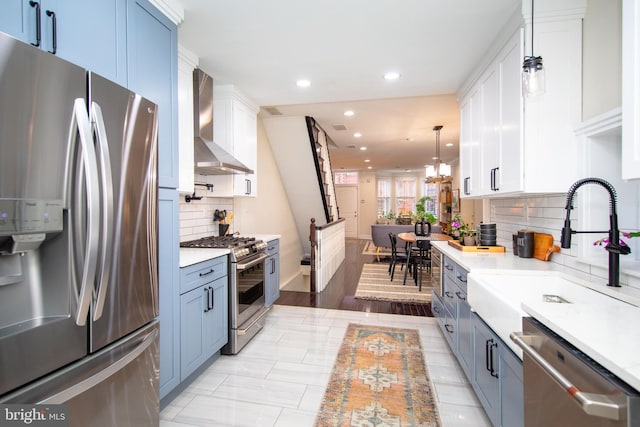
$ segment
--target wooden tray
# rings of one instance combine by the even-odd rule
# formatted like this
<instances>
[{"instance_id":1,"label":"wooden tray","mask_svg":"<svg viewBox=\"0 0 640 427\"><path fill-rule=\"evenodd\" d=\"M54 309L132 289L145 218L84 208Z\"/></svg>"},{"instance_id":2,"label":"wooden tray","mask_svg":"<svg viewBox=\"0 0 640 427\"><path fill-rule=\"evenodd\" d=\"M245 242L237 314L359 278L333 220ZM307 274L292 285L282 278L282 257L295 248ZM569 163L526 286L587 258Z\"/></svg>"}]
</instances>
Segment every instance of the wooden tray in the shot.
<instances>
[{"instance_id":1,"label":"wooden tray","mask_svg":"<svg viewBox=\"0 0 640 427\"><path fill-rule=\"evenodd\" d=\"M449 240L448 243L451 246L461 251L466 252L482 252L501 253L506 251L506 248L503 246L497 245L499 246L470 246L460 245L459 241L453 240Z\"/></svg>"}]
</instances>

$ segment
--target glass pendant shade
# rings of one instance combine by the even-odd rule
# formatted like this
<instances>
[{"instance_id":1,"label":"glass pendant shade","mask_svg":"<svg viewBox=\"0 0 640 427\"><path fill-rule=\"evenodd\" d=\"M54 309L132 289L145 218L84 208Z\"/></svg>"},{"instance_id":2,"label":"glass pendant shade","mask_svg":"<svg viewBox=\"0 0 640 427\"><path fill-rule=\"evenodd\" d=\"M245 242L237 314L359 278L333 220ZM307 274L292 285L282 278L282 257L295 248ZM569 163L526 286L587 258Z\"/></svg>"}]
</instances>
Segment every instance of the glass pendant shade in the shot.
<instances>
[{"instance_id":1,"label":"glass pendant shade","mask_svg":"<svg viewBox=\"0 0 640 427\"><path fill-rule=\"evenodd\" d=\"M436 177L436 173L435 168L434 166L427 166L425 169L425 174L426 178L432 178Z\"/></svg>"},{"instance_id":2,"label":"glass pendant shade","mask_svg":"<svg viewBox=\"0 0 640 427\"><path fill-rule=\"evenodd\" d=\"M442 176L451 176L451 165L449 165L445 163L441 163L439 166L439 175Z\"/></svg>"},{"instance_id":3,"label":"glass pendant shade","mask_svg":"<svg viewBox=\"0 0 640 427\"><path fill-rule=\"evenodd\" d=\"M526 57L523 64L522 73L522 89L525 96L535 96L544 93L545 89L545 74L541 57Z\"/></svg>"}]
</instances>

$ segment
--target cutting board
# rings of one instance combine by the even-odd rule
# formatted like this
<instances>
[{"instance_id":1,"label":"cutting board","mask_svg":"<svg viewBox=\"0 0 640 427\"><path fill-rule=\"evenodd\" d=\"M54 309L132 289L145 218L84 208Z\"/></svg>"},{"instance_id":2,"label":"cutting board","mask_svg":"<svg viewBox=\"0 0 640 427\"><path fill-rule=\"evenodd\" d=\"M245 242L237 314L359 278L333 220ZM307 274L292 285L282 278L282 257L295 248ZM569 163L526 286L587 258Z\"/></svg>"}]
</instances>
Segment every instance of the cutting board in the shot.
<instances>
[{"instance_id":1,"label":"cutting board","mask_svg":"<svg viewBox=\"0 0 640 427\"><path fill-rule=\"evenodd\" d=\"M501 252L505 252L505 246L466 246L461 244L456 240L448 240L448 244L458 250L466 252L494 252L492 253Z\"/></svg>"},{"instance_id":2,"label":"cutting board","mask_svg":"<svg viewBox=\"0 0 640 427\"><path fill-rule=\"evenodd\" d=\"M548 261L550 257L553 252L559 252L560 248L556 245L553 244L554 239L551 234L539 233L534 233L534 258L544 261Z\"/></svg>"}]
</instances>

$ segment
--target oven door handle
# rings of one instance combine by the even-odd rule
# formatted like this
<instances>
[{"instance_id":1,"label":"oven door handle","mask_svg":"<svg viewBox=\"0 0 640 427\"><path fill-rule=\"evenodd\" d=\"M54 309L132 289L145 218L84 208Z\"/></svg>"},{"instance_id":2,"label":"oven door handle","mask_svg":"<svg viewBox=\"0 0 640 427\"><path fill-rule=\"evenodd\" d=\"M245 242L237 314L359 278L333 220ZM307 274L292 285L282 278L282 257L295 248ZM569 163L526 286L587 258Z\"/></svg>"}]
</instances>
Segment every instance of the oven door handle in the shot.
<instances>
[{"instance_id":1,"label":"oven door handle","mask_svg":"<svg viewBox=\"0 0 640 427\"><path fill-rule=\"evenodd\" d=\"M251 260L245 263L236 263L236 269L237 271L241 271L249 268L262 262L270 256L266 254L262 254L257 258Z\"/></svg>"},{"instance_id":2,"label":"oven door handle","mask_svg":"<svg viewBox=\"0 0 640 427\"><path fill-rule=\"evenodd\" d=\"M617 403L609 396L603 394L589 393L581 391L568 379L558 371L541 355L532 347L533 343L537 336L514 332L510 334L510 339L517 345L553 379L558 384L573 398L586 414L593 416L614 420L622 420L622 411L626 411L626 405Z\"/></svg>"}]
</instances>

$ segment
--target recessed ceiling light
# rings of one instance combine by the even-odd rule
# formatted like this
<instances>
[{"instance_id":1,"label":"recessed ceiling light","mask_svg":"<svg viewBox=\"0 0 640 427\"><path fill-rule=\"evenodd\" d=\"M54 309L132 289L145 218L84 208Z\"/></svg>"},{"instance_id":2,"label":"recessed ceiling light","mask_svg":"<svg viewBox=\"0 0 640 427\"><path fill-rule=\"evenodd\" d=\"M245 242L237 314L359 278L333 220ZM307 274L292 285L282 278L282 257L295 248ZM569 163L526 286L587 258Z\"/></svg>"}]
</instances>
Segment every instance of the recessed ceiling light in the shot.
<instances>
[{"instance_id":1,"label":"recessed ceiling light","mask_svg":"<svg viewBox=\"0 0 640 427\"><path fill-rule=\"evenodd\" d=\"M352 135L356 138L358 138L362 137L362 134L360 132L357 132Z\"/></svg>"},{"instance_id":2,"label":"recessed ceiling light","mask_svg":"<svg viewBox=\"0 0 640 427\"><path fill-rule=\"evenodd\" d=\"M347 116L353 116L354 114L355 113L351 110L348 110L344 112L344 115Z\"/></svg>"},{"instance_id":3,"label":"recessed ceiling light","mask_svg":"<svg viewBox=\"0 0 640 427\"><path fill-rule=\"evenodd\" d=\"M296 85L299 87L307 87L311 85L311 83L310 81L305 79L301 79L296 82Z\"/></svg>"},{"instance_id":4,"label":"recessed ceiling light","mask_svg":"<svg viewBox=\"0 0 640 427\"><path fill-rule=\"evenodd\" d=\"M399 78L400 76L401 75L397 72L386 72L388 73L384 74L384 79L387 80L395 80Z\"/></svg>"},{"instance_id":5,"label":"recessed ceiling light","mask_svg":"<svg viewBox=\"0 0 640 427\"><path fill-rule=\"evenodd\" d=\"M439 158L435 156L431 158L433 159L431 160L436 160Z\"/></svg>"},{"instance_id":6,"label":"recessed ceiling light","mask_svg":"<svg viewBox=\"0 0 640 427\"><path fill-rule=\"evenodd\" d=\"M365 163L369 163L370 161L370 159L365 159L364 161Z\"/></svg>"},{"instance_id":7,"label":"recessed ceiling light","mask_svg":"<svg viewBox=\"0 0 640 427\"><path fill-rule=\"evenodd\" d=\"M365 146L363 146L361 147L360 148L361 151L366 151L367 149L367 147Z\"/></svg>"},{"instance_id":8,"label":"recessed ceiling light","mask_svg":"<svg viewBox=\"0 0 640 427\"><path fill-rule=\"evenodd\" d=\"M372 166L368 166L367 169L372 169Z\"/></svg>"},{"instance_id":9,"label":"recessed ceiling light","mask_svg":"<svg viewBox=\"0 0 640 427\"><path fill-rule=\"evenodd\" d=\"M451 147L455 144L451 143L447 143L446 145L447 147Z\"/></svg>"}]
</instances>

